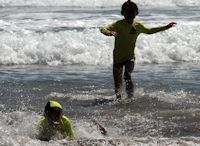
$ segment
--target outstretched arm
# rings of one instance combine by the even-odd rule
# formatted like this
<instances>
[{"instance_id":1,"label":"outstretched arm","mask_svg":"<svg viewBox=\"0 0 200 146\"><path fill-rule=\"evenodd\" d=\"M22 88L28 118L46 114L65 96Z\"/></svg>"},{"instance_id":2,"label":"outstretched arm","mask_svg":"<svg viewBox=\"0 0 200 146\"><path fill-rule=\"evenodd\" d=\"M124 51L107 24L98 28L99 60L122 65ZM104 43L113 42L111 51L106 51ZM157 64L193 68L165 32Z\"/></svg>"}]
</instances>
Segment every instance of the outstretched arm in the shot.
<instances>
[{"instance_id":1,"label":"outstretched arm","mask_svg":"<svg viewBox=\"0 0 200 146\"><path fill-rule=\"evenodd\" d=\"M172 22L167 25L166 26L167 30L168 29L172 27L174 27L178 24L176 22Z\"/></svg>"},{"instance_id":2,"label":"outstretched arm","mask_svg":"<svg viewBox=\"0 0 200 146\"><path fill-rule=\"evenodd\" d=\"M117 35L116 31L114 31L114 27L115 23L112 24L108 25L107 25L100 29L101 33L102 33L107 36L112 36L116 37Z\"/></svg>"},{"instance_id":3,"label":"outstretched arm","mask_svg":"<svg viewBox=\"0 0 200 146\"><path fill-rule=\"evenodd\" d=\"M164 26L151 28L147 28L143 26L143 28L142 33L149 34L151 34L166 30L172 27L175 27L177 23L173 22L170 23Z\"/></svg>"},{"instance_id":4,"label":"outstretched arm","mask_svg":"<svg viewBox=\"0 0 200 146\"><path fill-rule=\"evenodd\" d=\"M107 130L96 120L94 119L90 120L97 126L101 133L101 134L106 135L107 134Z\"/></svg>"}]
</instances>

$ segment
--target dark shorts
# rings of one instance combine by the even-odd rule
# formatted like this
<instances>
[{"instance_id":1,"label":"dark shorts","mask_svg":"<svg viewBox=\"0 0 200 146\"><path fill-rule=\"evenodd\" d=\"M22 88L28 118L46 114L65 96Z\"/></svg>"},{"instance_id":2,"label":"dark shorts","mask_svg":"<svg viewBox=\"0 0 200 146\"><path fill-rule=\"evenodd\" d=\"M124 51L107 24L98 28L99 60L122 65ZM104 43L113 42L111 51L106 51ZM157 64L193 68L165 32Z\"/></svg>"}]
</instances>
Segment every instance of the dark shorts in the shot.
<instances>
[{"instance_id":1,"label":"dark shorts","mask_svg":"<svg viewBox=\"0 0 200 146\"><path fill-rule=\"evenodd\" d=\"M131 59L126 61L125 61L121 63L115 63L113 64L113 68L120 68L118 69L123 68L124 65L126 69L126 65L128 67L134 68L135 63L135 59Z\"/></svg>"}]
</instances>

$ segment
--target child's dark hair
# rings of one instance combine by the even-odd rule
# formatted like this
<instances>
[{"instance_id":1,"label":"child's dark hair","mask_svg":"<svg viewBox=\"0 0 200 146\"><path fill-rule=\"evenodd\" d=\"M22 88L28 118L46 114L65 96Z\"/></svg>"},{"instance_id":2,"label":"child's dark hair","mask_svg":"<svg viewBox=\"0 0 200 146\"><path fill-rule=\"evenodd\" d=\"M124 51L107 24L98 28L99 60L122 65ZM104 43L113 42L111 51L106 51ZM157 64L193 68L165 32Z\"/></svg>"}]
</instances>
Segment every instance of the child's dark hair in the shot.
<instances>
[{"instance_id":1,"label":"child's dark hair","mask_svg":"<svg viewBox=\"0 0 200 146\"><path fill-rule=\"evenodd\" d=\"M126 11L128 7L133 7L136 12L136 15L138 15L139 9L138 11L138 6L133 2L130 0L126 1L122 6L121 9L121 13L123 16Z\"/></svg>"},{"instance_id":2,"label":"child's dark hair","mask_svg":"<svg viewBox=\"0 0 200 146\"><path fill-rule=\"evenodd\" d=\"M62 109L55 107L51 107L50 102L51 101L47 102L46 107L45 105L44 115L48 115L48 114L56 111L62 113Z\"/></svg>"}]
</instances>

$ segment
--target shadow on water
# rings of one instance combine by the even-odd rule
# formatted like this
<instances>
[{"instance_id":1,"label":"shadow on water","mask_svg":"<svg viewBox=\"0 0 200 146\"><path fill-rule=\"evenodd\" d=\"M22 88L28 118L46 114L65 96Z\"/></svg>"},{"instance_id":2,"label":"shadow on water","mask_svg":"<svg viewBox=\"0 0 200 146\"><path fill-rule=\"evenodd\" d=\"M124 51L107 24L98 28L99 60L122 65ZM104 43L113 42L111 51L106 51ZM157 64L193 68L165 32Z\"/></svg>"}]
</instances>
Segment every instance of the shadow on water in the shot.
<instances>
[{"instance_id":1,"label":"shadow on water","mask_svg":"<svg viewBox=\"0 0 200 146\"><path fill-rule=\"evenodd\" d=\"M102 98L97 99L79 100L70 100L70 105L72 108L77 106L87 108L96 107L97 109L100 107L107 107L123 109L123 108L127 110L131 110L135 112L148 112L168 110L176 110L194 108L198 108L200 107L199 103L189 103L179 102L173 101L175 102L161 100L156 97L151 97L147 95L137 98L127 99L116 100L115 98L108 99Z\"/></svg>"}]
</instances>

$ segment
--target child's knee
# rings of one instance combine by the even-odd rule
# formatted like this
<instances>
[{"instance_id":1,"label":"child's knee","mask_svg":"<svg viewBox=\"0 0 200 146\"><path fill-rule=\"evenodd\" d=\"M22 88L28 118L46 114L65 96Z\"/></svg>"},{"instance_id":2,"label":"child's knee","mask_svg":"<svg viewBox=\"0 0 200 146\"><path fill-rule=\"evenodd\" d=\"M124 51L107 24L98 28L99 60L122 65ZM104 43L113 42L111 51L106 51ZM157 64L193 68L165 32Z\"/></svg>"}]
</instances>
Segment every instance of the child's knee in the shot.
<instances>
[{"instance_id":1,"label":"child's knee","mask_svg":"<svg viewBox=\"0 0 200 146\"><path fill-rule=\"evenodd\" d=\"M125 72L124 75L124 79L126 80L131 79L131 73L129 72Z\"/></svg>"}]
</instances>

